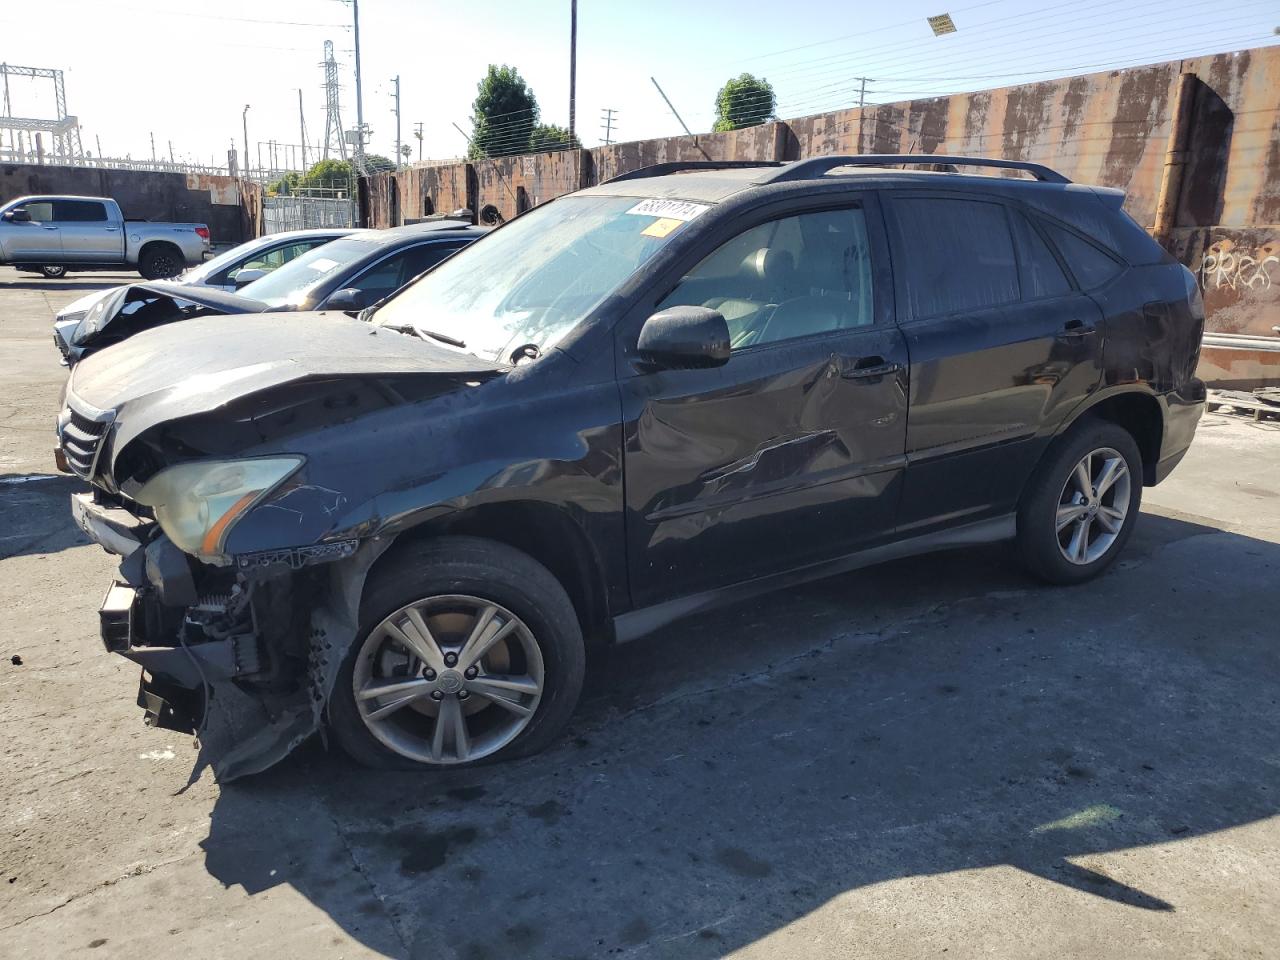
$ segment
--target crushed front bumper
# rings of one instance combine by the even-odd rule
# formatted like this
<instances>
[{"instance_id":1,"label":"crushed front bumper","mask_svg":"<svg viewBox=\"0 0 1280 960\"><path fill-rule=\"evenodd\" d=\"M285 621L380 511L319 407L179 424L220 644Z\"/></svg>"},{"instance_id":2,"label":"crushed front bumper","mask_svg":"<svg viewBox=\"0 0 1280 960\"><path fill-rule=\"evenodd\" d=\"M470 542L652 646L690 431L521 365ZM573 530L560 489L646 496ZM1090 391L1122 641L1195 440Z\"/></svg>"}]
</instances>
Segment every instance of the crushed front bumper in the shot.
<instances>
[{"instance_id":1,"label":"crushed front bumper","mask_svg":"<svg viewBox=\"0 0 1280 960\"><path fill-rule=\"evenodd\" d=\"M120 558L119 574L105 595L99 614L103 646L143 667L138 700L150 725L199 734L200 748L192 780L210 765L221 782L258 772L276 763L318 729L345 651L355 639L363 582L374 561L391 545L391 538L374 537L351 545L327 544L238 558L230 568L207 568L177 549L154 521L112 505L103 494L73 494L71 507L77 524L89 537Z\"/></svg>"}]
</instances>

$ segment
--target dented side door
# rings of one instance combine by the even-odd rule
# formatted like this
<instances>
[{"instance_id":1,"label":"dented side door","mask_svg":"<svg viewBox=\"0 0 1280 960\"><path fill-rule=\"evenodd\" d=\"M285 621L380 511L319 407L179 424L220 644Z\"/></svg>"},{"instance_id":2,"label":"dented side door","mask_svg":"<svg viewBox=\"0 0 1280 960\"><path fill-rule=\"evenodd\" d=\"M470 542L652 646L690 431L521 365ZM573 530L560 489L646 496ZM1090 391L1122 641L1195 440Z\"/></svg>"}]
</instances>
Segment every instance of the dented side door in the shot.
<instances>
[{"instance_id":1,"label":"dented side door","mask_svg":"<svg viewBox=\"0 0 1280 960\"><path fill-rule=\"evenodd\" d=\"M887 538L894 529L905 461L908 360L905 339L892 321L892 294L880 215L872 195L862 192L841 202L859 210L866 224L873 284L870 322L856 327L823 331L734 350L725 366L708 370L621 370L628 562L633 603L639 607L844 554Z\"/></svg>"}]
</instances>

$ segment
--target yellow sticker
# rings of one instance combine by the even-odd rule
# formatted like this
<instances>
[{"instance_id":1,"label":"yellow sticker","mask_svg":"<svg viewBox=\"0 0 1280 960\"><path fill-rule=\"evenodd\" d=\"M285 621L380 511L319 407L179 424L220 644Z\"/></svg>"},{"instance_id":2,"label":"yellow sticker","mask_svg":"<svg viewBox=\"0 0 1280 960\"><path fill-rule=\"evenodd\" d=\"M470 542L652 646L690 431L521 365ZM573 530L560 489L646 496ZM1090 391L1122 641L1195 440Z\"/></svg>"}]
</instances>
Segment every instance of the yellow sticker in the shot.
<instances>
[{"instance_id":1,"label":"yellow sticker","mask_svg":"<svg viewBox=\"0 0 1280 960\"><path fill-rule=\"evenodd\" d=\"M670 218L660 218L651 223L647 228L642 231L642 235L657 238L663 238L667 236L682 225L683 221L678 219Z\"/></svg>"}]
</instances>

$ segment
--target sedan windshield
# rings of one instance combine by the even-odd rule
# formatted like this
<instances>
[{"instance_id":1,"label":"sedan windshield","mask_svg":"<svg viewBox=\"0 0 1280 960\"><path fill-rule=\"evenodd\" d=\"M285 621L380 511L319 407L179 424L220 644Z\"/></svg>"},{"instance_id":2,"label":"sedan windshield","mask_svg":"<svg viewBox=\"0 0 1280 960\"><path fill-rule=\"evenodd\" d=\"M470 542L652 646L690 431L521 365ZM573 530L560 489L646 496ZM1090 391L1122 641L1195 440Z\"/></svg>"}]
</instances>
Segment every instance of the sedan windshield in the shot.
<instances>
[{"instance_id":1,"label":"sedan windshield","mask_svg":"<svg viewBox=\"0 0 1280 960\"><path fill-rule=\"evenodd\" d=\"M299 256L263 277L238 289L237 294L277 307L288 306L297 307L304 304L312 291L357 261L373 252L380 239L375 235L363 236L348 236L317 247Z\"/></svg>"},{"instance_id":2,"label":"sedan windshield","mask_svg":"<svg viewBox=\"0 0 1280 960\"><path fill-rule=\"evenodd\" d=\"M278 239L270 234L236 246L209 260L200 265L187 270L177 278L180 283L197 283L243 260L248 260L256 251L276 243Z\"/></svg>"},{"instance_id":3,"label":"sedan windshield","mask_svg":"<svg viewBox=\"0 0 1280 960\"><path fill-rule=\"evenodd\" d=\"M374 324L414 331L485 358L513 364L519 356L534 356L549 349L657 252L686 221L707 209L704 205L672 201L642 200L633 197L569 196L533 210L457 254L385 302L372 316Z\"/></svg>"}]
</instances>

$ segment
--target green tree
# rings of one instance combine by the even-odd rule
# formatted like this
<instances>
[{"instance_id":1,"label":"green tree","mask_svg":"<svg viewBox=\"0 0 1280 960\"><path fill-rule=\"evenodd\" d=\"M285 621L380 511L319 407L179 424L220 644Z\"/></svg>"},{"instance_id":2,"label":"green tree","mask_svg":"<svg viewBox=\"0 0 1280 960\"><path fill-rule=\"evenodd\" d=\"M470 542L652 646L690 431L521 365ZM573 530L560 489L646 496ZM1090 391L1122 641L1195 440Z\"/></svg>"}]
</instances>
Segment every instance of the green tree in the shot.
<instances>
[{"instance_id":1,"label":"green tree","mask_svg":"<svg viewBox=\"0 0 1280 960\"><path fill-rule=\"evenodd\" d=\"M575 134L571 136L567 128L552 124L540 124L532 129L528 148L529 152L543 152L559 150L581 149L581 144Z\"/></svg>"},{"instance_id":2,"label":"green tree","mask_svg":"<svg viewBox=\"0 0 1280 960\"><path fill-rule=\"evenodd\" d=\"M772 86L763 78L758 78L748 73L743 73L737 77L730 79L718 92L716 100L717 119L713 129L718 132L757 125L771 118L775 114L776 100Z\"/></svg>"},{"instance_id":3,"label":"green tree","mask_svg":"<svg viewBox=\"0 0 1280 960\"><path fill-rule=\"evenodd\" d=\"M506 65L498 66L490 64L486 76L477 85L478 94L473 104L473 130L468 158L507 156L528 152L532 134L539 121L539 110L536 98L516 69Z\"/></svg>"},{"instance_id":4,"label":"green tree","mask_svg":"<svg viewBox=\"0 0 1280 960\"><path fill-rule=\"evenodd\" d=\"M396 163L384 155L371 154L365 154L364 160L366 169L369 174L373 174L396 169Z\"/></svg>"}]
</instances>

